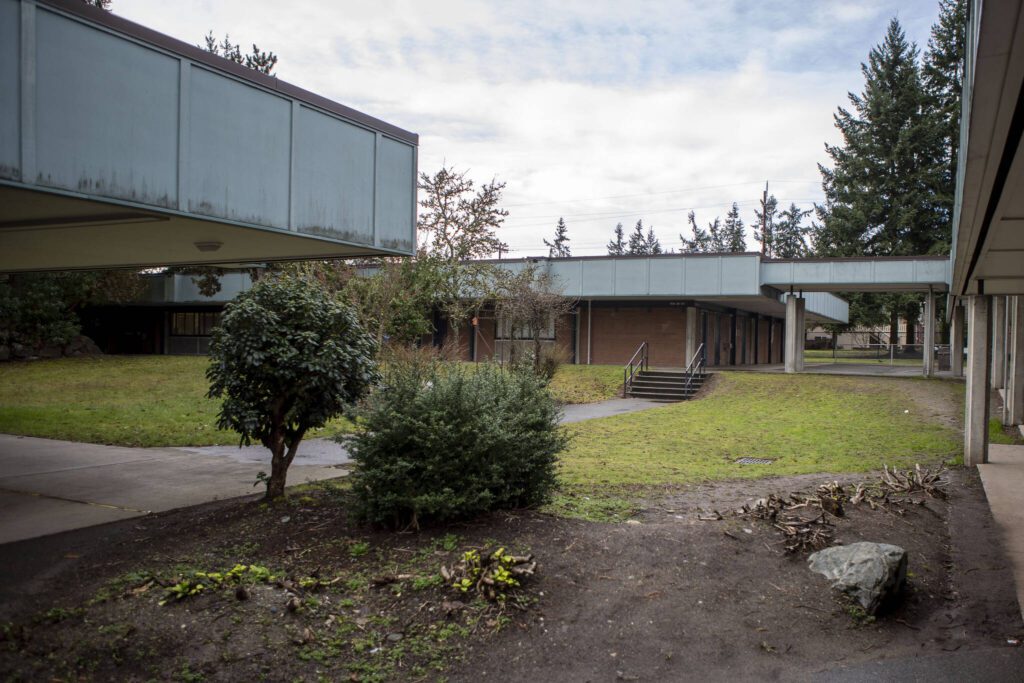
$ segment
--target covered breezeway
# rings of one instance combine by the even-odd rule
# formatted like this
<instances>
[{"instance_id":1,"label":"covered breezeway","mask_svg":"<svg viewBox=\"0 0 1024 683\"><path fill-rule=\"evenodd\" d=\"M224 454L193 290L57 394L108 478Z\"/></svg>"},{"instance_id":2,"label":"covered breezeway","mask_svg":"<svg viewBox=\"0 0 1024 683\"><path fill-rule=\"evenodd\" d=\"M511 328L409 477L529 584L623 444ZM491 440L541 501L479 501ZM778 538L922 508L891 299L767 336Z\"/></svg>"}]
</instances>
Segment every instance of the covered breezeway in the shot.
<instances>
[{"instance_id":1,"label":"covered breezeway","mask_svg":"<svg viewBox=\"0 0 1024 683\"><path fill-rule=\"evenodd\" d=\"M872 257L801 259L765 261L761 264L763 284L785 291L785 345L782 371L792 373L813 371L829 374L874 374L896 376L910 376L920 374L930 378L940 374L935 320L940 298L949 290L949 258L944 256L923 256L919 257ZM839 292L864 292L883 293L918 292L924 295L924 335L921 341L920 363L904 361L915 360L912 355L899 357L894 347L872 358L866 353L863 362L850 358L806 358L806 309L808 293L835 293ZM960 376L962 356L947 349L949 370L944 374Z\"/></svg>"}]
</instances>

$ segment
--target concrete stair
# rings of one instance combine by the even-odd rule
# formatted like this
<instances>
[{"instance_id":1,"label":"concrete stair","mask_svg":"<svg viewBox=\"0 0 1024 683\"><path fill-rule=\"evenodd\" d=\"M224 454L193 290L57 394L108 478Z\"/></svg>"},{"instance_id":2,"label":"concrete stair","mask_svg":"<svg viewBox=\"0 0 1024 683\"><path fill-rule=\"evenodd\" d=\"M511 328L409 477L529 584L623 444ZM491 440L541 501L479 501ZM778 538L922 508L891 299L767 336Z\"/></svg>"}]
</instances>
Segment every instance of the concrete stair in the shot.
<instances>
[{"instance_id":1,"label":"concrete stair","mask_svg":"<svg viewBox=\"0 0 1024 683\"><path fill-rule=\"evenodd\" d=\"M707 375L695 377L687 389L686 384L687 375L680 371L646 370L640 372L635 375L629 387L628 395L633 398L640 398L668 402L676 402L690 399L696 394L706 381Z\"/></svg>"}]
</instances>

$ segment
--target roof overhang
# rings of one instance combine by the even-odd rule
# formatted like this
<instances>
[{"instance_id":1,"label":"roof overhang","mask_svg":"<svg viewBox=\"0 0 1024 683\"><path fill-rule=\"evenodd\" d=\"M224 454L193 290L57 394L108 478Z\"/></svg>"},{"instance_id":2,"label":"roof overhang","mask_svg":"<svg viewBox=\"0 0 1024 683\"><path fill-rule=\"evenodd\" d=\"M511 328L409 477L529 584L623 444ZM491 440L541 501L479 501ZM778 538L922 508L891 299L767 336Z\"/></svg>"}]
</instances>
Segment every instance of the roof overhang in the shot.
<instances>
[{"instance_id":1,"label":"roof overhang","mask_svg":"<svg viewBox=\"0 0 1024 683\"><path fill-rule=\"evenodd\" d=\"M973 0L970 4L960 150L954 223L954 247L952 273L952 292L957 295L986 294L1024 294L1024 134L1024 14L1020 3Z\"/></svg>"}]
</instances>

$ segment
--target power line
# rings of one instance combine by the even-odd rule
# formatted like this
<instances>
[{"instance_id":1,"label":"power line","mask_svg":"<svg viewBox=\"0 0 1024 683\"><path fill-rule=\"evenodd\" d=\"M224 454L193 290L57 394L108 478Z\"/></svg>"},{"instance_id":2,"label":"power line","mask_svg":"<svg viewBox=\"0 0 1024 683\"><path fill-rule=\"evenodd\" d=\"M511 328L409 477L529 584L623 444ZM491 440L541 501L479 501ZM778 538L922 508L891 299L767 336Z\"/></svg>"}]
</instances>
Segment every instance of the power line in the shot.
<instances>
[{"instance_id":1,"label":"power line","mask_svg":"<svg viewBox=\"0 0 1024 683\"><path fill-rule=\"evenodd\" d=\"M534 227L542 227L548 225L551 219L564 218L568 221L592 222L603 219L624 218L635 216L641 217L658 214L693 211L721 207L721 203L713 205L678 207L648 210L641 209L628 211L604 212L585 214L554 214L543 216L510 217L502 228L509 229L514 229ZM802 203L819 201L820 198L778 198L778 201ZM734 202L738 205L744 205L761 202L759 198L750 200L741 200ZM548 219L541 222L525 223L511 225L507 224L516 220L537 221L541 219Z\"/></svg>"},{"instance_id":2,"label":"power line","mask_svg":"<svg viewBox=\"0 0 1024 683\"><path fill-rule=\"evenodd\" d=\"M598 201L612 199L630 198L701 191L715 189L719 189L759 184L762 181L751 181L712 186L679 189L637 194L602 196L598 197L535 202L505 205L506 208L518 208L528 206L532 206L575 203L589 201ZM772 179L770 182L787 183L819 184L821 180Z\"/></svg>"}]
</instances>

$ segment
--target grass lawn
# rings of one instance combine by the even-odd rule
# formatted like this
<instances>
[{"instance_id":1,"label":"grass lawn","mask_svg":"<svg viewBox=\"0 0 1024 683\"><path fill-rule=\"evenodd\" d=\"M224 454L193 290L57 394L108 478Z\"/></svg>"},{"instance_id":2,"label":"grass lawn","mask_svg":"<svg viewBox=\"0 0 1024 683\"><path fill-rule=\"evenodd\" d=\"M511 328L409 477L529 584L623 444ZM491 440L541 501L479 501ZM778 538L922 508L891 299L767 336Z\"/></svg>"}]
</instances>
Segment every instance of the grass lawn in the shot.
<instances>
[{"instance_id":1,"label":"grass lawn","mask_svg":"<svg viewBox=\"0 0 1024 683\"><path fill-rule=\"evenodd\" d=\"M129 446L181 446L232 445L238 442L237 434L215 428L219 402L205 397L209 385L205 377L208 358L191 356L108 356L0 364L0 433ZM614 397L621 381L621 368L614 366L578 366L562 365L552 384L552 391L562 403L587 403ZM309 437L329 436L352 430L350 421L339 418Z\"/></svg>"},{"instance_id":2,"label":"grass lawn","mask_svg":"<svg viewBox=\"0 0 1024 683\"><path fill-rule=\"evenodd\" d=\"M1019 432L1016 431L1016 427L1009 429L1004 428L999 418L991 418L988 425L989 442L992 443L1006 445L1019 445L1024 444L1024 438L1018 436Z\"/></svg>"},{"instance_id":3,"label":"grass lawn","mask_svg":"<svg viewBox=\"0 0 1024 683\"><path fill-rule=\"evenodd\" d=\"M906 466L916 463L930 464L962 457L962 445L958 432L933 420L930 410L913 398L917 393L945 393L948 400L962 406L963 384L909 379L814 376L787 376L747 373L717 373L717 387L704 399L570 425L573 441L562 461L561 475L569 485L652 485L685 483L711 479L742 478L822 472L854 472L880 469L883 464ZM733 462L741 456L774 459L772 465L741 465Z\"/></svg>"},{"instance_id":4,"label":"grass lawn","mask_svg":"<svg viewBox=\"0 0 1024 683\"><path fill-rule=\"evenodd\" d=\"M623 366L613 365L566 365L560 366L550 385L551 392L559 402L570 404L592 403L612 399L619 395L622 387Z\"/></svg>"},{"instance_id":5,"label":"grass lawn","mask_svg":"<svg viewBox=\"0 0 1024 683\"><path fill-rule=\"evenodd\" d=\"M234 432L218 430L215 425L219 402L206 398L208 383L205 377L208 358L189 356L112 356L0 364L0 432L59 439L130 446L187 446L236 444L239 438ZM335 434L350 429L348 420L337 420L327 426L319 435Z\"/></svg>"}]
</instances>

